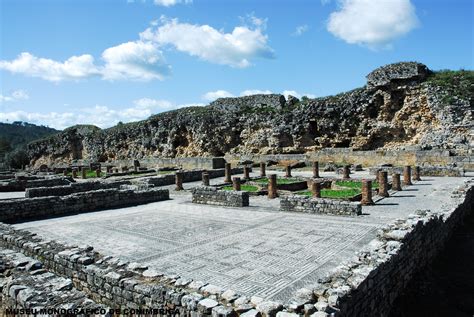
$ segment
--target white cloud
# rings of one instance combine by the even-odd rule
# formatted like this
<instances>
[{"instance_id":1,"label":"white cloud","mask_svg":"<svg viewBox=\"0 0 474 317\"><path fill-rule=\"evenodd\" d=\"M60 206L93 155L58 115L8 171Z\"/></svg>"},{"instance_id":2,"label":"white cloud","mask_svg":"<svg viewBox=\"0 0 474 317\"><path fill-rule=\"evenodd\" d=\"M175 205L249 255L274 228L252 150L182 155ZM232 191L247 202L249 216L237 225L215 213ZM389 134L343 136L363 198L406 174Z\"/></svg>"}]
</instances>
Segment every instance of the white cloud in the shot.
<instances>
[{"instance_id":1,"label":"white cloud","mask_svg":"<svg viewBox=\"0 0 474 317\"><path fill-rule=\"evenodd\" d=\"M221 30L217 30L208 25L198 25L186 23L181 23L176 19L169 19L162 16L161 24L155 28L149 28L140 34L142 40L152 41L161 45L170 45L174 47L178 50L212 63L242 68L247 67L251 65L251 60L255 58L273 58L273 51L268 45L268 37L262 31L263 20L256 18L253 19L254 27L244 26L236 26L231 33L225 33Z\"/></svg>"},{"instance_id":2,"label":"white cloud","mask_svg":"<svg viewBox=\"0 0 474 317\"><path fill-rule=\"evenodd\" d=\"M160 100L148 98L140 98L142 99L134 100L133 102L136 107L142 109L151 109L155 108L170 109L173 107L173 103L169 101L165 100Z\"/></svg>"},{"instance_id":3,"label":"white cloud","mask_svg":"<svg viewBox=\"0 0 474 317\"><path fill-rule=\"evenodd\" d=\"M6 102L10 102L29 99L29 95L28 94L25 90L20 89L18 90L12 91L10 95L6 95L0 94L0 103Z\"/></svg>"},{"instance_id":4,"label":"white cloud","mask_svg":"<svg viewBox=\"0 0 474 317\"><path fill-rule=\"evenodd\" d=\"M144 80L149 80L158 79L163 80L165 76L169 75L170 71L170 67L166 62L161 52L154 43L137 41L124 43L117 46L106 49L102 54L102 58L106 63L102 71L103 78L110 80L121 79Z\"/></svg>"},{"instance_id":5,"label":"white cloud","mask_svg":"<svg viewBox=\"0 0 474 317\"><path fill-rule=\"evenodd\" d=\"M317 97L313 94L305 93L298 93L297 91L291 90L285 90L281 93L286 97L284 98L288 98L289 95L293 96L299 99L300 99L304 96L305 96L312 99Z\"/></svg>"},{"instance_id":6,"label":"white cloud","mask_svg":"<svg viewBox=\"0 0 474 317\"><path fill-rule=\"evenodd\" d=\"M293 34L295 36L301 36L301 35L309 30L309 26L307 25L299 25L301 26L297 26Z\"/></svg>"},{"instance_id":7,"label":"white cloud","mask_svg":"<svg viewBox=\"0 0 474 317\"><path fill-rule=\"evenodd\" d=\"M338 11L331 13L327 26L328 31L334 35L350 44L358 44L367 46L373 48L388 46L391 41L409 32L418 25L418 21L413 4L408 0L339 0L340 7Z\"/></svg>"},{"instance_id":8,"label":"white cloud","mask_svg":"<svg viewBox=\"0 0 474 317\"><path fill-rule=\"evenodd\" d=\"M192 0L154 0L154 4L157 5L168 7L171 6L181 3L189 4L193 2Z\"/></svg>"},{"instance_id":9,"label":"white cloud","mask_svg":"<svg viewBox=\"0 0 474 317\"><path fill-rule=\"evenodd\" d=\"M240 96L246 96L260 94L272 94L273 92L269 90L261 90L255 89L251 89L249 90L245 90L240 93Z\"/></svg>"},{"instance_id":10,"label":"white cloud","mask_svg":"<svg viewBox=\"0 0 474 317\"><path fill-rule=\"evenodd\" d=\"M58 129L63 129L78 124L90 124L105 128L115 125L119 122L129 122L142 120L147 118L154 114L179 108L191 106L203 106L204 104L197 103L195 104L186 104L176 105L169 101L146 98L142 98L134 101L133 106L119 109L114 109L107 106L97 105L93 107L88 107L62 112L48 112L44 113L38 112L14 111L8 112L0 112L0 122L6 122L21 121L49 126Z\"/></svg>"},{"instance_id":11,"label":"white cloud","mask_svg":"<svg viewBox=\"0 0 474 317\"><path fill-rule=\"evenodd\" d=\"M208 92L202 96L203 99L209 101L213 101L219 98L229 97L233 97L235 96L231 93L227 91L223 90L216 90L218 91L214 91Z\"/></svg>"},{"instance_id":12,"label":"white cloud","mask_svg":"<svg viewBox=\"0 0 474 317\"><path fill-rule=\"evenodd\" d=\"M36 77L55 82L66 80L76 79L75 80L89 77L99 75L100 71L94 64L94 58L90 55L72 56L64 62L59 62L49 59L43 58L39 58L27 52L23 52L15 59L11 61L0 61L0 69L8 70L13 73L20 73L32 77Z\"/></svg>"},{"instance_id":13,"label":"white cloud","mask_svg":"<svg viewBox=\"0 0 474 317\"><path fill-rule=\"evenodd\" d=\"M48 81L57 82L68 80L77 80L100 76L102 79L111 80L121 79L132 80L143 80L162 79L170 73L170 66L166 64L161 51L153 43L138 41L125 43L107 49L101 54L105 64L97 67L92 56L87 54L79 56L72 56L64 62L60 62L44 58L39 58L27 52L22 53L15 59L11 61L0 61L0 68L11 72L25 75L31 77L38 77Z\"/></svg>"}]
</instances>

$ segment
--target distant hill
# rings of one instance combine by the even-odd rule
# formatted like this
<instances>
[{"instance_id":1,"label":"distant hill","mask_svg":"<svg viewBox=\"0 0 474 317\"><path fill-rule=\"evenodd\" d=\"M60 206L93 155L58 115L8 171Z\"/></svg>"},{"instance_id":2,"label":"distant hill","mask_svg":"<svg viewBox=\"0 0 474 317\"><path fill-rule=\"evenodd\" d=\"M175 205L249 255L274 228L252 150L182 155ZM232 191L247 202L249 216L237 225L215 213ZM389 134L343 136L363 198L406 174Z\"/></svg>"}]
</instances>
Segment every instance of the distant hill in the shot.
<instances>
[{"instance_id":1,"label":"distant hill","mask_svg":"<svg viewBox=\"0 0 474 317\"><path fill-rule=\"evenodd\" d=\"M12 123L0 123L0 161L2 161L13 153L17 153L25 148L27 143L61 132L52 128L37 125L19 121L16 121Z\"/></svg>"}]
</instances>

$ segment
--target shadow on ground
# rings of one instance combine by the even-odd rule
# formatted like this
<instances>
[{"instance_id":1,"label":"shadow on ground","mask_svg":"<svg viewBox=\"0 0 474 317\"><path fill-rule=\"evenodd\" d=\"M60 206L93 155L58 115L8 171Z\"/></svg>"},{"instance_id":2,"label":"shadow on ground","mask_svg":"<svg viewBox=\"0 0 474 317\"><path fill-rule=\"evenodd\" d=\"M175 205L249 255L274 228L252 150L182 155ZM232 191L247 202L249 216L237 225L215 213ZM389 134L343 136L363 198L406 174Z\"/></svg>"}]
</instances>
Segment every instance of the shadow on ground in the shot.
<instances>
[{"instance_id":1,"label":"shadow on ground","mask_svg":"<svg viewBox=\"0 0 474 317\"><path fill-rule=\"evenodd\" d=\"M403 317L422 316L439 317L443 316L464 317L470 317L474 316L474 214L471 214L462 227L460 227L450 239L445 248L432 264L424 270L412 280L404 294L397 299L393 305L394 309L389 317Z\"/></svg>"}]
</instances>

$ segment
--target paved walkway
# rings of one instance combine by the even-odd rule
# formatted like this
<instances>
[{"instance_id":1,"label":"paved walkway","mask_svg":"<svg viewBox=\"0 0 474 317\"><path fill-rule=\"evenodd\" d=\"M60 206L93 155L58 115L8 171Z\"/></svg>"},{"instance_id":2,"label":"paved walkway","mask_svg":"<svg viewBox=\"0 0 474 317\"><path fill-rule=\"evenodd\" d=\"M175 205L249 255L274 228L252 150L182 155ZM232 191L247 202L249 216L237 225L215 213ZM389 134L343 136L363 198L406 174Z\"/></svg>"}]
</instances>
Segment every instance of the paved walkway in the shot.
<instances>
[{"instance_id":1,"label":"paved walkway","mask_svg":"<svg viewBox=\"0 0 474 317\"><path fill-rule=\"evenodd\" d=\"M256 295L271 299L288 299L296 289L313 285L317 280L343 261L353 256L355 252L375 237L376 230L381 226L397 218L404 217L418 209L435 209L454 205L449 193L464 182L465 178L439 178L429 177L390 197L379 201L375 206L364 207L362 217L348 217L278 212L279 200L269 200L265 197L251 197L249 208L231 208L192 204L189 192L172 193L172 200L133 207L77 215L19 224L17 228L27 228L45 237L77 244L89 244L102 253L119 257L125 260L143 263L159 271L204 281L248 295ZM199 183L185 183L185 188L189 188ZM362 172L353 177L365 176ZM221 180L213 179L212 184Z\"/></svg>"}]
</instances>

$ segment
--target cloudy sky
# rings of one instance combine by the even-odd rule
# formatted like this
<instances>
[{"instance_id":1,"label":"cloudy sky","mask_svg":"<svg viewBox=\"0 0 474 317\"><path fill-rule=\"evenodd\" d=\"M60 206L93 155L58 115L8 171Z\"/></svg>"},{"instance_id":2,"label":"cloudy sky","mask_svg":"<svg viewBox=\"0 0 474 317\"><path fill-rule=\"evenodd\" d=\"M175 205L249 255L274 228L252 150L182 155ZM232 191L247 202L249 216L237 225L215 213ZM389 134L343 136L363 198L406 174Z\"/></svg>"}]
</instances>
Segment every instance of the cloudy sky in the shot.
<instances>
[{"instance_id":1,"label":"cloudy sky","mask_svg":"<svg viewBox=\"0 0 474 317\"><path fill-rule=\"evenodd\" d=\"M378 66L399 61L419 61L434 69L473 69L473 0L171 0L0 0L0 122L21 120L61 129L78 123L93 124L105 128L117 123L143 119L155 113L190 105L204 105L219 97L236 96L258 93L279 93L313 97L330 95L364 85L366 74Z\"/></svg>"}]
</instances>

